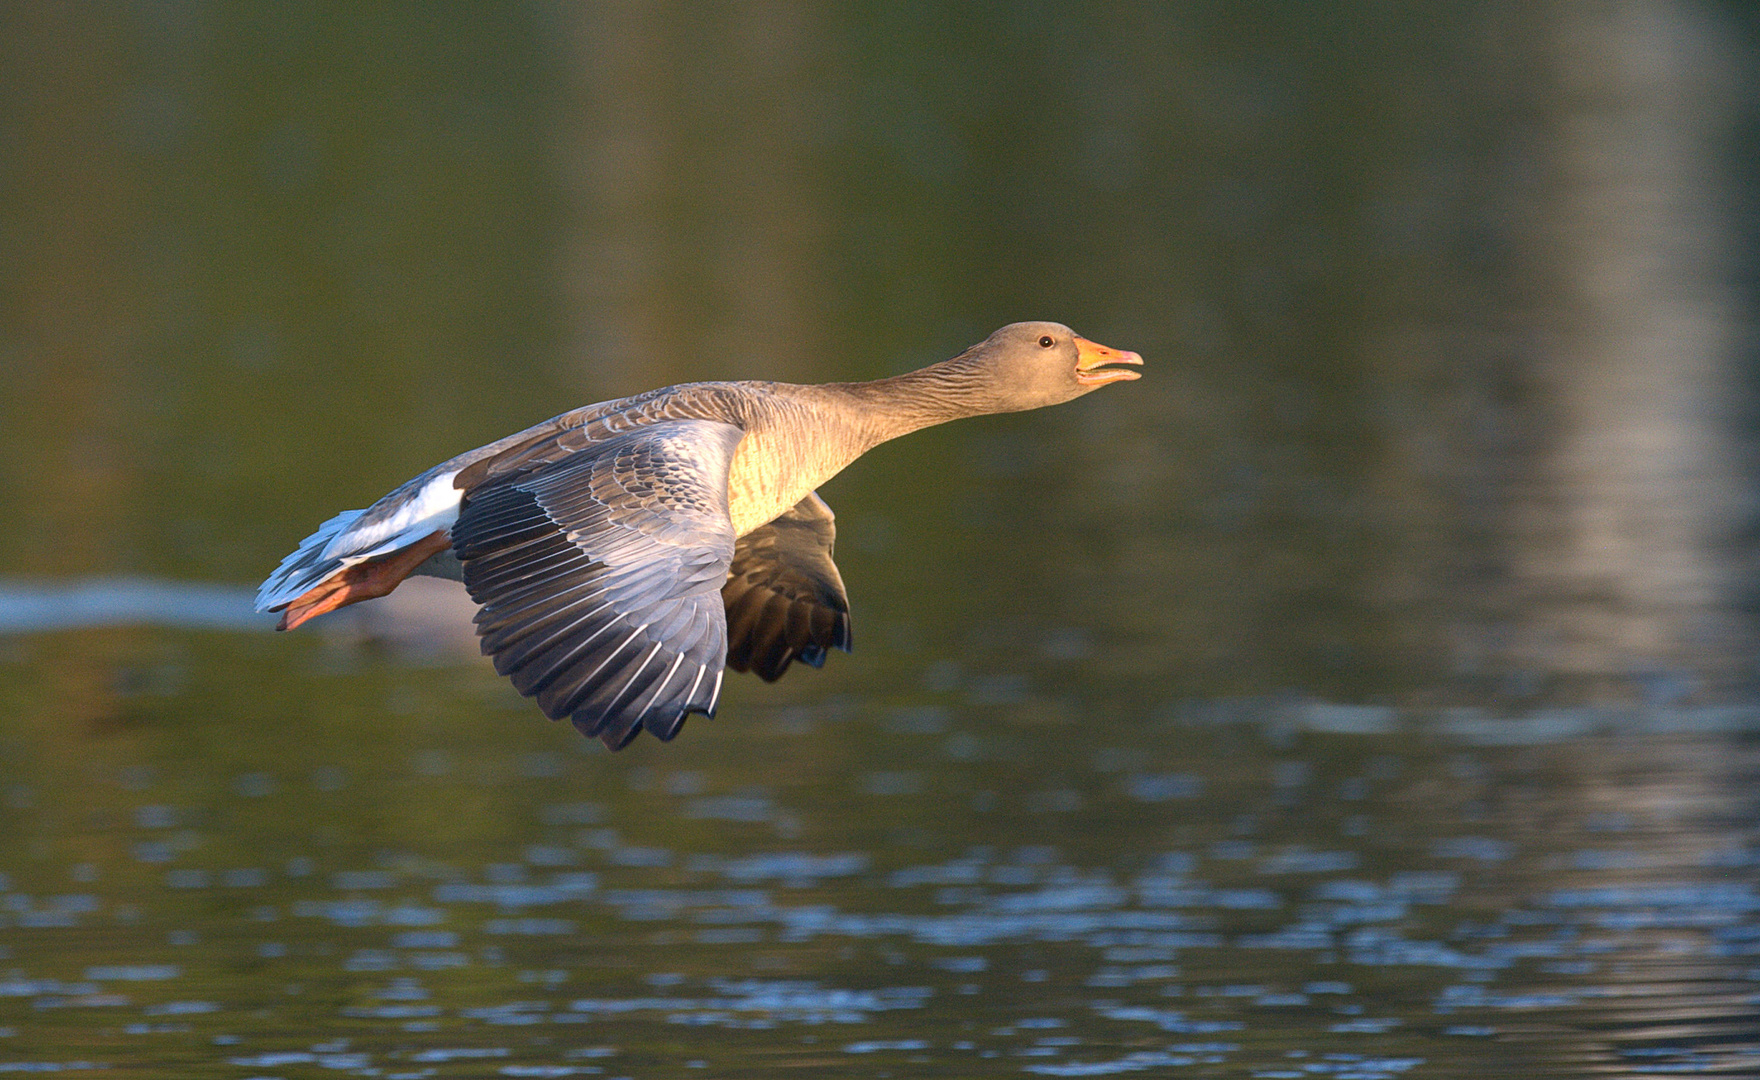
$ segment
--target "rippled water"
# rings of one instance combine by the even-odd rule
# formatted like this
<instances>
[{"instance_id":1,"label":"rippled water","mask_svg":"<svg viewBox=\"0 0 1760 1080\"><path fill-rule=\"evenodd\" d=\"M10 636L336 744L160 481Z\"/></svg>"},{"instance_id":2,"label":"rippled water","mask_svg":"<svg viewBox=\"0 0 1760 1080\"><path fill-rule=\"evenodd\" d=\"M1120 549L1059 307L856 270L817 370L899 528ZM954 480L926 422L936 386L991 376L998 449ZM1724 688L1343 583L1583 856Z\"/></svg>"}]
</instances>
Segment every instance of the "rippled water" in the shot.
<instances>
[{"instance_id":1,"label":"rippled water","mask_svg":"<svg viewBox=\"0 0 1760 1080\"><path fill-rule=\"evenodd\" d=\"M737 685L723 715L667 747L646 740L615 756L533 716L482 669L370 658L348 644L164 635L157 646L176 655L138 671L121 710L79 739L12 732L0 768L6 827L0 846L0 1069L172 1075L537 1076L927 1075L1566 1076L1695 1072L1740 1076L1760 1068L1760 896L1753 793L1760 774L1760 708L1688 706L1550 710L1505 717L1268 699L1166 700L1143 716L1082 693L1054 700L1025 687L1003 702L986 672L932 663L903 691L857 675L828 698L803 679L780 705L755 686ZM48 635L15 646L0 683L14 702L44 692L31 663L66 640ZM287 648L305 662L276 675Z\"/></svg>"},{"instance_id":2,"label":"rippled water","mask_svg":"<svg viewBox=\"0 0 1760 1080\"><path fill-rule=\"evenodd\" d=\"M1759 34L1745 6L1672 0L1612 5L1491 2L1450 6L1093 3L363 6L0 3L0 1033L0 1072L157 1077L795 1076L1632 1077L1760 1074L1760 553L1754 400ZM613 755L540 717L477 657L462 593L430 579L282 636L247 609L251 587L316 523L457 452L580 404L697 378L868 379L942 357L1018 318L1053 318L1147 359L1143 379L1053 410L951 424L878 449L828 485L858 650L770 686L732 677L720 717Z\"/></svg>"}]
</instances>

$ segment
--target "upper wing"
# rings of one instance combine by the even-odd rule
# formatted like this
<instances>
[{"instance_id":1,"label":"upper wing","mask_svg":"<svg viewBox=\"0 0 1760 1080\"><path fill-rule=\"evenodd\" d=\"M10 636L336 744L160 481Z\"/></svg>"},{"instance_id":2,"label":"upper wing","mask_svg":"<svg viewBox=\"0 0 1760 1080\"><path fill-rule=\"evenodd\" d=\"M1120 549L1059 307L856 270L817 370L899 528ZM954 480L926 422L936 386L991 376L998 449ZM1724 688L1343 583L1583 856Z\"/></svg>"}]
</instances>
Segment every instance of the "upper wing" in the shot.
<instances>
[{"instance_id":1,"label":"upper wing","mask_svg":"<svg viewBox=\"0 0 1760 1080\"><path fill-rule=\"evenodd\" d=\"M780 678L795 658L815 667L823 664L828 647L851 649L849 605L841 577L832 559L835 515L815 493L811 493L786 513L738 540L729 577L722 589L728 629L728 665L739 671L753 671L768 682Z\"/></svg>"},{"instance_id":2,"label":"upper wing","mask_svg":"<svg viewBox=\"0 0 1760 1080\"><path fill-rule=\"evenodd\" d=\"M329 520L299 546L259 588L256 603L259 611L280 610L341 569L397 551L453 525L461 506L460 491L473 491L510 476L535 473L637 428L677 420L723 420L737 424L747 404L739 388L727 384L703 383L668 387L572 410L486 445L460 454L404 483L363 510L347 511Z\"/></svg>"},{"instance_id":3,"label":"upper wing","mask_svg":"<svg viewBox=\"0 0 1760 1080\"><path fill-rule=\"evenodd\" d=\"M726 648L726 622L719 593L735 549L728 509L728 467L742 429L715 420L673 420L643 426L492 479L469 493L451 533L468 591L482 609L475 618L483 650L523 694L534 697L552 720L568 716L581 731L619 749L645 727L662 739L671 739L691 711L712 715L720 692Z\"/></svg>"}]
</instances>

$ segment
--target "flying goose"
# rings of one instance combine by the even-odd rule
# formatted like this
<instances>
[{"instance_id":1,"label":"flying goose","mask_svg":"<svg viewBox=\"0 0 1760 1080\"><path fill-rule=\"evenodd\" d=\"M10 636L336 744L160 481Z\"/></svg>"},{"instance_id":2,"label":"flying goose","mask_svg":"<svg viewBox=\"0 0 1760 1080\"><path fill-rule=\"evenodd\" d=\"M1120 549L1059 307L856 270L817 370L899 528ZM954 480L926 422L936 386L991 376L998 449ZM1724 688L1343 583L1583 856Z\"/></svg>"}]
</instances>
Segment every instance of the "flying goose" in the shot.
<instances>
[{"instance_id":1,"label":"flying goose","mask_svg":"<svg viewBox=\"0 0 1760 1080\"><path fill-rule=\"evenodd\" d=\"M830 647L851 650L848 596L833 560L834 514L813 490L874 446L912 431L962 417L1033 409L1074 399L1108 383L1138 378L1139 355L1094 344L1055 322L1027 322L1008 325L954 358L905 374L868 382L803 385L756 381L687 383L580 408L444 462L403 484L364 510L345 511L327 521L278 566L256 593L257 610L283 612L278 629L292 629L327 611L389 593L411 573L461 580L480 609L474 619L483 653L552 719L568 717L581 732L619 750L644 728L670 741L692 711L714 716L726 665L773 682L796 660L820 667Z\"/></svg>"}]
</instances>

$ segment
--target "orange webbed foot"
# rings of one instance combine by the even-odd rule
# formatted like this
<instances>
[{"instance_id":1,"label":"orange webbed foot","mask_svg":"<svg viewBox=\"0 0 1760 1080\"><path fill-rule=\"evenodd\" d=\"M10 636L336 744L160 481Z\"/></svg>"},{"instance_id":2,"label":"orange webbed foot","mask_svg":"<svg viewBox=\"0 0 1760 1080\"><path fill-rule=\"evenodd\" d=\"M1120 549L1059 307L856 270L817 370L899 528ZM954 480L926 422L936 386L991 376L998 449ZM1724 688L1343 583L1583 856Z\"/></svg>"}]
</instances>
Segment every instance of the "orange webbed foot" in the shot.
<instances>
[{"instance_id":1,"label":"orange webbed foot","mask_svg":"<svg viewBox=\"0 0 1760 1080\"><path fill-rule=\"evenodd\" d=\"M388 595L419 565L435 554L450 547L451 541L446 531L438 531L416 543L386 556L344 568L290 602L283 611L277 630L291 630L320 615L357 602Z\"/></svg>"}]
</instances>

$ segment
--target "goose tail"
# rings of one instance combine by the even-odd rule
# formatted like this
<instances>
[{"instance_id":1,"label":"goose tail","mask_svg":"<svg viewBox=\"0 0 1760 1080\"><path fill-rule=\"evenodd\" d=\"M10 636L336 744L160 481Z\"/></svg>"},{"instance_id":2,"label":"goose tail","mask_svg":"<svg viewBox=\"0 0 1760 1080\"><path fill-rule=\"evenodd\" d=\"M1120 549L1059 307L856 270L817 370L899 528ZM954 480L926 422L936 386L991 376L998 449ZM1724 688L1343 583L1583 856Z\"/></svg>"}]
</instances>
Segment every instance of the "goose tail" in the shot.
<instances>
[{"instance_id":1,"label":"goose tail","mask_svg":"<svg viewBox=\"0 0 1760 1080\"><path fill-rule=\"evenodd\" d=\"M362 560L361 556L326 557L325 552L335 538L355 523L365 510L349 510L341 513L324 522L315 533L303 540L295 551L287 556L260 586L256 595L255 606L258 612L278 611L343 569Z\"/></svg>"}]
</instances>

